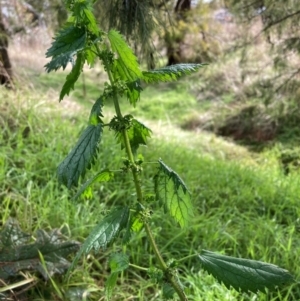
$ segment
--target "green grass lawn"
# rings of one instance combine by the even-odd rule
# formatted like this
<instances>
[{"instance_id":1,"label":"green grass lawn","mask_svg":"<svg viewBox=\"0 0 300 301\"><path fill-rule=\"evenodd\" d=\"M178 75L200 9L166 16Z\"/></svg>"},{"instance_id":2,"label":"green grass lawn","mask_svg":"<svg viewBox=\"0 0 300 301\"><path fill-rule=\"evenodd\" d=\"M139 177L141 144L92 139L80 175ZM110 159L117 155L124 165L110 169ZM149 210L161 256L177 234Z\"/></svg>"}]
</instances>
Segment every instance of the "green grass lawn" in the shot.
<instances>
[{"instance_id":1,"label":"green grass lawn","mask_svg":"<svg viewBox=\"0 0 300 301\"><path fill-rule=\"evenodd\" d=\"M143 173L145 191L150 191L157 166L154 162L161 158L181 176L191 191L195 215L187 229L182 230L153 203L153 231L164 257L179 259L205 249L229 255L265 261L285 268L298 278L300 270L298 261L300 245L299 231L300 174L296 171L285 175L279 162L271 151L262 154L252 153L245 148L205 132L187 132L178 127L189 116L202 108L195 99L184 82L178 84L144 87L144 94L135 110L124 100L124 111L133 114L153 130L153 138L148 146L140 149L146 162ZM35 235L37 229L48 230L58 228L70 239L83 241L112 205L121 205L131 201L134 188L130 176L117 175L111 182L95 185L94 198L72 201L75 190L70 192L57 183L56 168L76 142L80 132L85 126L89 112L88 108L101 92L103 81L96 87L92 84L93 76L88 73L85 78L86 92L79 86L72 95L73 102L68 99L60 104L54 101L55 93L48 93L50 87L58 93L63 76L42 75L37 81L34 89L21 88L14 93L1 89L0 116L1 133L0 140L0 222L3 226L10 216L16 218L25 232ZM88 300L104 300L104 285L109 273L107 258L112 253L123 249L129 256L131 263L145 267L156 264L143 230L135 235L128 246L120 247L117 243L107 250L84 258L69 279L54 276L52 280L45 283L42 279L37 280L37 284L27 291L31 300L86 300L75 296L81 292L89 292ZM190 300L291 301L300 299L300 288L296 285L280 292L264 294L241 294L227 289L202 270L199 262L195 258L184 261L179 267L179 273ZM112 300L161 300L160 287L150 282L146 272L131 268L121 275ZM89 178L95 172L105 168L120 169L123 155L111 132L106 130L100 148L100 160L85 177ZM106 103L104 113L111 117L113 113L111 104ZM29 272L22 277L32 277Z\"/></svg>"}]
</instances>

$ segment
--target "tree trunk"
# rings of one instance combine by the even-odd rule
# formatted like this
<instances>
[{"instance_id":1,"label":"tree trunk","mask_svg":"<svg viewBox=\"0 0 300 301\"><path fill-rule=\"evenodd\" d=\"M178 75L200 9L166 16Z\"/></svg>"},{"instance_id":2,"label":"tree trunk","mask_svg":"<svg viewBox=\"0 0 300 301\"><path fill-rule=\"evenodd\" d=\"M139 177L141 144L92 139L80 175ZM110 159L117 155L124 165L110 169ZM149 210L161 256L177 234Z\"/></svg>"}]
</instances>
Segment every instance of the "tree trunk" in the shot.
<instances>
[{"instance_id":1,"label":"tree trunk","mask_svg":"<svg viewBox=\"0 0 300 301\"><path fill-rule=\"evenodd\" d=\"M167 33L166 36L165 40L167 45L167 53L168 61L167 65L171 65L181 63L183 60L181 50L184 38L184 35L179 34L178 36L175 36L170 33ZM177 0L176 5L174 10L177 22L181 20L185 20L186 18L186 12L188 12L191 8L191 0Z\"/></svg>"},{"instance_id":2,"label":"tree trunk","mask_svg":"<svg viewBox=\"0 0 300 301\"><path fill-rule=\"evenodd\" d=\"M8 36L7 31L4 24L2 20L2 13L0 10L0 84L5 86L9 88L13 88L13 79L12 66L9 58L8 51Z\"/></svg>"}]
</instances>

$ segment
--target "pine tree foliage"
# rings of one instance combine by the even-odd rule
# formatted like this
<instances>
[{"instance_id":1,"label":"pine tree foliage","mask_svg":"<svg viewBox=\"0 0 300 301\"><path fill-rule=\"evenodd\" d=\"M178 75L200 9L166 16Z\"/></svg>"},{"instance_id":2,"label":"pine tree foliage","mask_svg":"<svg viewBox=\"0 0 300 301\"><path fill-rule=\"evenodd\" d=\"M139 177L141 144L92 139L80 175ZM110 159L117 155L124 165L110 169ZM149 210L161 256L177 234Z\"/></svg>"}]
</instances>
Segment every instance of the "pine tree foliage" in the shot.
<instances>
[{"instance_id":1,"label":"pine tree foliage","mask_svg":"<svg viewBox=\"0 0 300 301\"><path fill-rule=\"evenodd\" d=\"M153 58L154 46L152 39L153 32L159 33L159 27L169 21L162 21L160 14L160 10L157 3L161 4L161 1L149 0L145 0L141 1L137 0L112 0L106 2L104 6L101 1L95 1L95 10L98 15L103 27L107 30L114 28L120 32L125 38L127 42L139 51L141 57L146 59L149 66L154 66Z\"/></svg>"},{"instance_id":2,"label":"pine tree foliage","mask_svg":"<svg viewBox=\"0 0 300 301\"><path fill-rule=\"evenodd\" d=\"M273 90L274 96L280 92L289 94L295 92L298 88L299 84L297 78L300 71L298 64L293 64L295 53L299 60L300 46L299 40L300 30L299 22L300 14L300 1L296 0L280 0L276 1L268 0L249 1L245 0L227 0L226 3L227 6L235 16L236 20L240 20L244 24L258 26L261 22L261 29L259 34L264 36L266 42L269 46L269 54L273 61L273 65L277 73L270 79L270 83L265 81L269 88L269 90ZM245 29L244 38L245 36L245 54L247 51L247 46L255 41L249 37L250 30Z\"/></svg>"}]
</instances>

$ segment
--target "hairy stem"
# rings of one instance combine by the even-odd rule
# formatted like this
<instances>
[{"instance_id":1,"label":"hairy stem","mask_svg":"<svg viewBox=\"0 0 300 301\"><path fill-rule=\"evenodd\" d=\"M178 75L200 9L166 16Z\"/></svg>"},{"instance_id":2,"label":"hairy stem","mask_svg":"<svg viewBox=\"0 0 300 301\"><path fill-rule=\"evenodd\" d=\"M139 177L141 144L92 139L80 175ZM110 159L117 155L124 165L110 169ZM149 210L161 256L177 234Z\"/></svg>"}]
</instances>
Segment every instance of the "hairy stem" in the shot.
<instances>
[{"instance_id":1,"label":"hairy stem","mask_svg":"<svg viewBox=\"0 0 300 301\"><path fill-rule=\"evenodd\" d=\"M151 230L147 221L144 221L143 224L148 237L149 241L157 259L162 270L170 283L178 295L181 301L188 301L186 296L180 285L174 276L170 272L167 265L163 259L161 254L157 246ZM131 164L131 169L135 186L137 197L138 202L142 203L143 199L142 187L141 186L141 181L138 168L135 162L127 131L125 129L121 131L124 141L126 153L129 160ZM113 98L116 114L119 120L122 120L123 117L121 111L119 103L117 91L114 82L115 82L111 71L109 67L110 66L106 66L107 73L113 90Z\"/></svg>"},{"instance_id":2,"label":"hairy stem","mask_svg":"<svg viewBox=\"0 0 300 301\"><path fill-rule=\"evenodd\" d=\"M154 238L148 223L145 220L144 224L145 230L149 239L151 245L153 249L161 268L172 286L180 298L181 301L188 301L188 300L184 292L178 282L172 274L168 271L168 267L164 260L163 259L157 246Z\"/></svg>"}]
</instances>

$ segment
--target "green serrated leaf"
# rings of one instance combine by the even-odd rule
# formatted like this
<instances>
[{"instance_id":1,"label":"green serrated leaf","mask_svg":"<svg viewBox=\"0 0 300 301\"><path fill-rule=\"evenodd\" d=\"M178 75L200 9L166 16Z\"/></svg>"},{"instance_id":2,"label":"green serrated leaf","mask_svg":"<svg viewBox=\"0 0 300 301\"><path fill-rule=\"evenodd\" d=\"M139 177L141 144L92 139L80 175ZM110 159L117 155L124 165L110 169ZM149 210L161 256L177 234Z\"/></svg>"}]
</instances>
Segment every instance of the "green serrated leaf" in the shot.
<instances>
[{"instance_id":1,"label":"green serrated leaf","mask_svg":"<svg viewBox=\"0 0 300 301\"><path fill-rule=\"evenodd\" d=\"M126 94L127 98L131 104L135 107L135 106L137 102L140 98L140 94L143 89L142 88L140 84L140 80L137 80L133 82L129 82L126 84L128 89L127 88Z\"/></svg>"},{"instance_id":2,"label":"green serrated leaf","mask_svg":"<svg viewBox=\"0 0 300 301\"><path fill-rule=\"evenodd\" d=\"M30 239L31 235L27 234L21 230L19 224L15 219L11 218L10 217L4 225L3 228L0 232L0 245L7 247L14 246L16 246L27 243Z\"/></svg>"},{"instance_id":3,"label":"green serrated leaf","mask_svg":"<svg viewBox=\"0 0 300 301\"><path fill-rule=\"evenodd\" d=\"M87 182L83 184L79 190L73 198L74 199L76 199L81 195L89 188L91 188L92 185L97 182L106 182L110 181L113 177L114 176L113 172L112 172L108 170L103 170L87 181Z\"/></svg>"},{"instance_id":4,"label":"green serrated leaf","mask_svg":"<svg viewBox=\"0 0 300 301\"><path fill-rule=\"evenodd\" d=\"M94 125L96 125L100 123L103 123L101 119L101 117L103 117L102 113L103 103L103 98L101 95L96 101L93 106L90 113L89 120L89 124Z\"/></svg>"},{"instance_id":5,"label":"green serrated leaf","mask_svg":"<svg viewBox=\"0 0 300 301\"><path fill-rule=\"evenodd\" d=\"M108 38L110 42L113 51L114 51L118 54L118 58L115 61L117 65L117 69L119 69L121 75L124 80L131 82L135 81L143 76L138 64L137 59L133 52L123 38L120 33L114 30L110 30L108 33Z\"/></svg>"},{"instance_id":6,"label":"green serrated leaf","mask_svg":"<svg viewBox=\"0 0 300 301\"><path fill-rule=\"evenodd\" d=\"M90 124L84 131L81 135L78 141L72 150L59 166L57 171L58 177L59 182L67 186L69 189L73 186L77 186L80 176L84 176L87 168L88 170L94 162L96 157L99 143L102 137L102 124L100 123L95 126Z\"/></svg>"},{"instance_id":7,"label":"green serrated leaf","mask_svg":"<svg viewBox=\"0 0 300 301\"><path fill-rule=\"evenodd\" d=\"M96 35L100 32L99 31L95 17L92 11L93 7L92 9L91 1L87 0L83 0L79 1L76 1L72 9L74 18L75 18L76 24L79 24L83 26L87 26L88 30L92 33Z\"/></svg>"},{"instance_id":8,"label":"green serrated leaf","mask_svg":"<svg viewBox=\"0 0 300 301\"><path fill-rule=\"evenodd\" d=\"M175 171L168 167L160 158L159 163L160 166L158 174L154 178L155 189L156 199L164 206L165 212L167 212L178 222L181 227L185 227L190 219L193 215L193 210L190 197L190 194L184 182Z\"/></svg>"},{"instance_id":9,"label":"green serrated leaf","mask_svg":"<svg viewBox=\"0 0 300 301\"><path fill-rule=\"evenodd\" d=\"M121 272L125 270L129 267L129 260L128 255L127 255L123 253L115 253L111 255L109 259L109 265L112 273L113 272Z\"/></svg>"},{"instance_id":10,"label":"green serrated leaf","mask_svg":"<svg viewBox=\"0 0 300 301\"><path fill-rule=\"evenodd\" d=\"M44 66L46 70L46 72L56 71L61 68L65 69L69 62L70 63L73 65L74 65L74 57L75 53L73 52L69 52L67 53L63 53L60 55L55 56L51 61Z\"/></svg>"},{"instance_id":11,"label":"green serrated leaf","mask_svg":"<svg viewBox=\"0 0 300 301\"><path fill-rule=\"evenodd\" d=\"M173 65L154 70L148 71L144 71L142 72L143 76L142 78L145 82L149 83L164 82L174 81L180 78L181 76L190 74L195 71L207 64L176 64L178 65Z\"/></svg>"},{"instance_id":12,"label":"green serrated leaf","mask_svg":"<svg viewBox=\"0 0 300 301\"><path fill-rule=\"evenodd\" d=\"M246 292L250 291L256 293L259 291L264 292L266 288L273 291L276 287L292 283L294 280L293 276L287 271L275 265L257 261L227 256L204 250L203 249L199 257L203 268L221 282L224 283L227 288L232 287L236 290Z\"/></svg>"},{"instance_id":13,"label":"green serrated leaf","mask_svg":"<svg viewBox=\"0 0 300 301\"><path fill-rule=\"evenodd\" d=\"M136 214L138 215L134 216L132 221L131 228L132 231L137 232L141 231L141 230L143 227L143 222L142 222L140 214Z\"/></svg>"},{"instance_id":14,"label":"green serrated leaf","mask_svg":"<svg viewBox=\"0 0 300 301\"><path fill-rule=\"evenodd\" d=\"M128 131L128 135L133 152L136 152L137 148L138 150L139 145L146 145L147 143L147 139L151 137L151 135L152 131L147 127L136 119L132 119L130 128Z\"/></svg>"},{"instance_id":15,"label":"green serrated leaf","mask_svg":"<svg viewBox=\"0 0 300 301\"><path fill-rule=\"evenodd\" d=\"M151 137L151 135L152 131L147 127L136 119L132 119L130 128L127 130L128 136L132 150L135 153L140 145L147 145L147 139ZM122 150L125 146L125 143L123 139L123 135L121 133L117 133L117 139L121 144L121 146Z\"/></svg>"},{"instance_id":16,"label":"green serrated leaf","mask_svg":"<svg viewBox=\"0 0 300 301\"><path fill-rule=\"evenodd\" d=\"M165 282L164 284L163 282L162 288L163 298L166 300L170 300L174 298L175 291L171 284Z\"/></svg>"},{"instance_id":17,"label":"green serrated leaf","mask_svg":"<svg viewBox=\"0 0 300 301\"><path fill-rule=\"evenodd\" d=\"M69 95L71 89L74 89L74 86L80 75L82 71L83 66L85 61L84 54L83 52L78 52L77 55L76 61L70 73L68 74L66 78L66 82L64 84L60 94L59 101L61 101L64 97L65 95Z\"/></svg>"},{"instance_id":18,"label":"green serrated leaf","mask_svg":"<svg viewBox=\"0 0 300 301\"><path fill-rule=\"evenodd\" d=\"M85 49L85 53L86 59L87 64L91 67L93 67L97 58L96 52L97 54L97 49L95 45L96 44L92 44L90 47Z\"/></svg>"},{"instance_id":19,"label":"green serrated leaf","mask_svg":"<svg viewBox=\"0 0 300 301\"><path fill-rule=\"evenodd\" d=\"M86 18L89 22L88 23L88 30L94 34L96 35L100 32L99 31L96 21L95 17L90 9L84 9L83 12L84 13Z\"/></svg>"},{"instance_id":20,"label":"green serrated leaf","mask_svg":"<svg viewBox=\"0 0 300 301\"><path fill-rule=\"evenodd\" d=\"M105 287L107 299L110 299L112 295L114 287L115 287L117 278L119 272L121 272L125 270L129 267L129 259L127 255L123 253L115 253L110 256L109 261L109 265L111 270L111 274L107 279Z\"/></svg>"},{"instance_id":21,"label":"green serrated leaf","mask_svg":"<svg viewBox=\"0 0 300 301\"><path fill-rule=\"evenodd\" d=\"M93 187L89 186L81 193L81 195L84 199L88 199L88 200L92 199L94 195L93 192L92 188Z\"/></svg>"},{"instance_id":22,"label":"green serrated leaf","mask_svg":"<svg viewBox=\"0 0 300 301\"><path fill-rule=\"evenodd\" d=\"M113 211L109 214L94 228L85 241L74 259L72 263L71 270L76 265L80 257L89 253L93 248L95 252L98 252L101 248L104 249L106 248L108 244L112 243L121 230L125 228L128 222L129 216L129 212L130 212L128 207L123 207Z\"/></svg>"},{"instance_id":23,"label":"green serrated leaf","mask_svg":"<svg viewBox=\"0 0 300 301\"><path fill-rule=\"evenodd\" d=\"M86 44L86 32L85 28L82 28L71 25L67 26L60 31L54 39L52 46L48 49L46 53L46 57L52 57L51 61L45 65L46 72L49 72L55 70L55 71L62 67L64 70L69 62L74 63L74 57L79 51L83 50Z\"/></svg>"}]
</instances>

